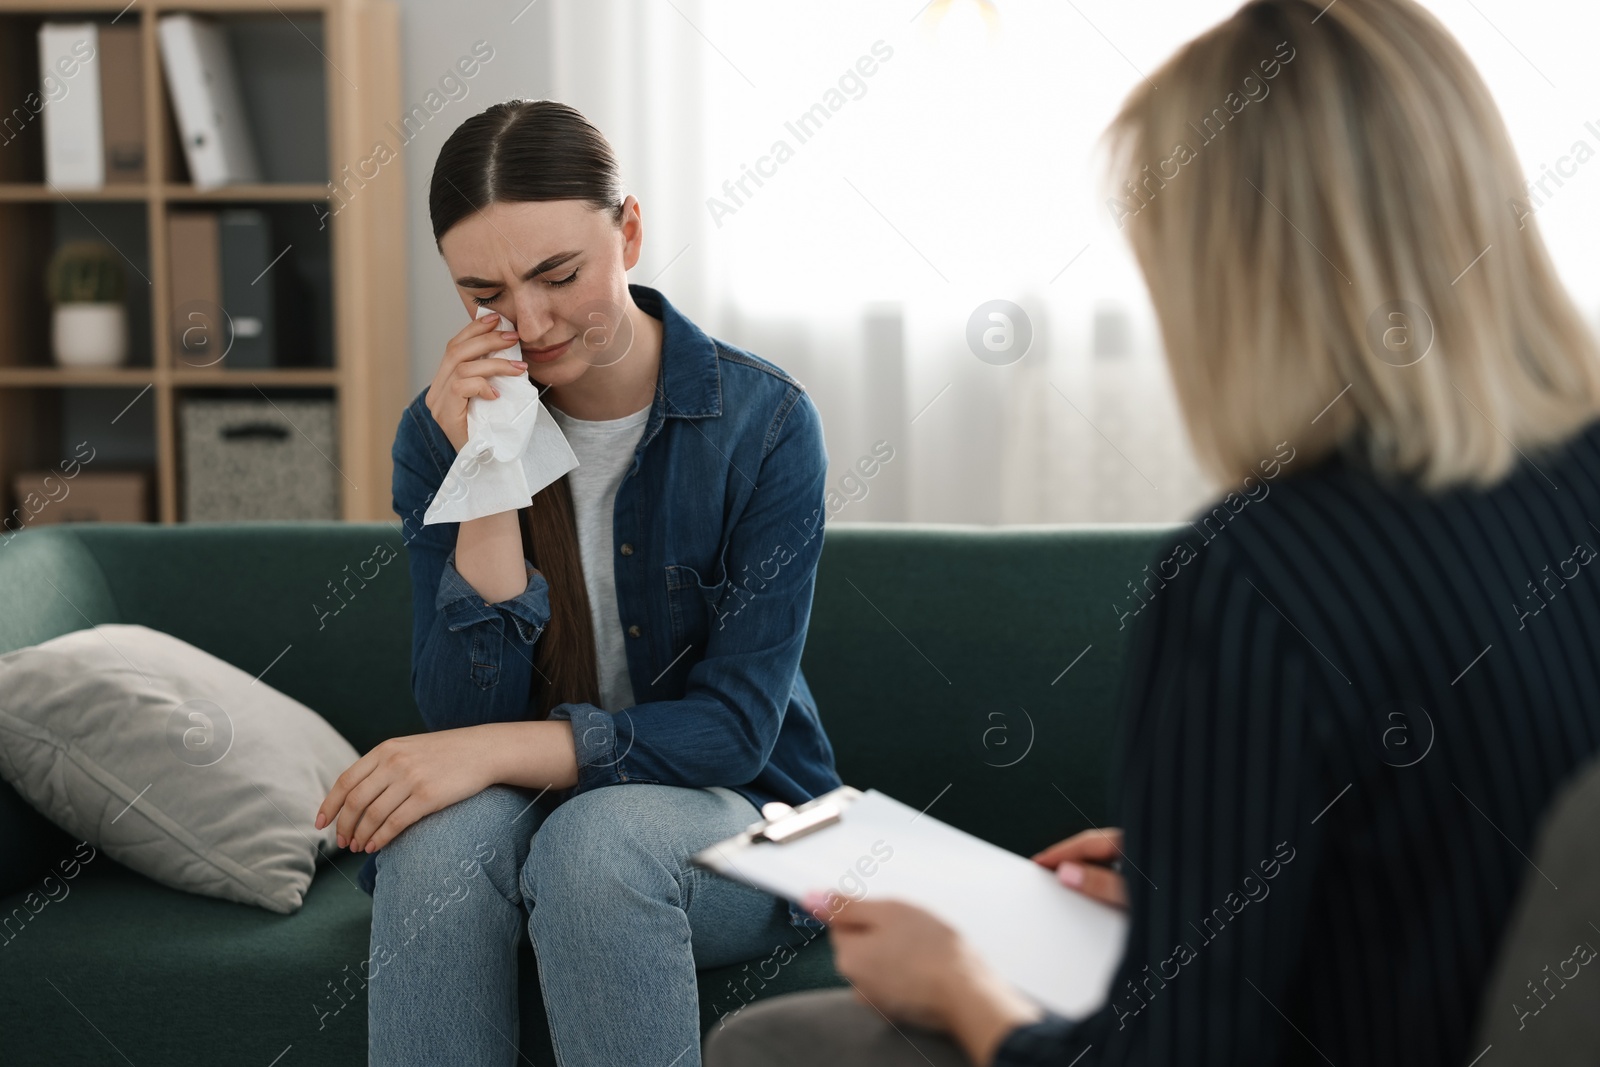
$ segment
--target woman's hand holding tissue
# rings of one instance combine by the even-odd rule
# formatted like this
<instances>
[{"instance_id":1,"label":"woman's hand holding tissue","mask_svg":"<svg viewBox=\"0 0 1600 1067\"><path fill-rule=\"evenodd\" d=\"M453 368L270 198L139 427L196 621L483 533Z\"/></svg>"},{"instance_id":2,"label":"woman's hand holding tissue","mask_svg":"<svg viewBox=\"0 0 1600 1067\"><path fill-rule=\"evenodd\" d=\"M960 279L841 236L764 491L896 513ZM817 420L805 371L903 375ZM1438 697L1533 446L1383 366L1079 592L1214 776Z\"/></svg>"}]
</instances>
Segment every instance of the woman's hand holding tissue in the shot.
<instances>
[{"instance_id":1,"label":"woman's hand holding tissue","mask_svg":"<svg viewBox=\"0 0 1600 1067\"><path fill-rule=\"evenodd\" d=\"M319 829L336 820L338 846L371 853L382 848L413 822L497 784L560 789L577 784L577 763L570 723L560 720L491 723L385 739L341 773L317 811L314 826Z\"/></svg>"},{"instance_id":2,"label":"woman's hand holding tissue","mask_svg":"<svg viewBox=\"0 0 1600 1067\"><path fill-rule=\"evenodd\" d=\"M467 413L469 400L477 395L490 400L499 395L491 380L491 376L523 374L527 368L526 361L482 358L509 347L519 339L516 331L501 329L502 319L498 314L492 313L482 318L471 321L450 340L438 370L425 398L425 404L456 450L460 451L468 439Z\"/></svg>"},{"instance_id":3,"label":"woman's hand holding tissue","mask_svg":"<svg viewBox=\"0 0 1600 1067\"><path fill-rule=\"evenodd\" d=\"M497 332L482 325L475 334L471 327L463 329L447 354L439 376L429 393L430 414L436 392L450 422L446 432L456 453L423 518L424 524L468 522L527 508L535 495L579 464L563 433L541 403L537 384L526 374L526 363L508 356L521 354L513 331ZM506 319L481 306L475 323L498 321L504 328ZM456 412L465 405L465 438L456 440L461 431ZM504 364L499 383L488 379Z\"/></svg>"}]
</instances>

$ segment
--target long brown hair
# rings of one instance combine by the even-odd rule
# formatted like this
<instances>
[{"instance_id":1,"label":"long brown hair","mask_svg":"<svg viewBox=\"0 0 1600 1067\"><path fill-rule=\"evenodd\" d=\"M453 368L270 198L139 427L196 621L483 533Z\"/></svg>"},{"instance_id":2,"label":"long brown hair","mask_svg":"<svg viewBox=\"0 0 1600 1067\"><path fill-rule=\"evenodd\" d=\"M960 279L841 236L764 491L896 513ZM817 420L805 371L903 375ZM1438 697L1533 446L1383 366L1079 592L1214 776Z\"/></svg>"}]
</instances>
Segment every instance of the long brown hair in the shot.
<instances>
[{"instance_id":1,"label":"long brown hair","mask_svg":"<svg viewBox=\"0 0 1600 1067\"><path fill-rule=\"evenodd\" d=\"M555 705L565 702L599 704L597 658L590 611L575 526L575 513L566 475L533 497L529 505L519 510L519 527L526 557L544 575L549 587L550 619L535 647L533 691L537 699L537 717L544 720Z\"/></svg>"},{"instance_id":2,"label":"long brown hair","mask_svg":"<svg viewBox=\"0 0 1600 1067\"><path fill-rule=\"evenodd\" d=\"M443 144L432 174L428 201L435 243L459 221L491 203L575 199L611 213L614 222L621 223L623 196L619 165L605 136L574 108L551 100L515 100L495 104L462 123ZM565 702L599 704L597 657L569 484L565 476L532 497L531 504L518 512L524 553L549 584L550 621L535 645L533 691L539 719L547 718L552 707Z\"/></svg>"}]
</instances>

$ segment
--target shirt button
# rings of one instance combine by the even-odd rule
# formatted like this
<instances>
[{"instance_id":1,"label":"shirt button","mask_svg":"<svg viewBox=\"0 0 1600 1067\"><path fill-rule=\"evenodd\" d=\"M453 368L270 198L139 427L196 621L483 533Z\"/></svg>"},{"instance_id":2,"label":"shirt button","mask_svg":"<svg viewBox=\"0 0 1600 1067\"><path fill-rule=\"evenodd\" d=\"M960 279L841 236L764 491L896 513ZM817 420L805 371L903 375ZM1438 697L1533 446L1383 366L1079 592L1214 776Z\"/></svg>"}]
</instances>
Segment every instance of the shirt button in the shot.
<instances>
[{"instance_id":1,"label":"shirt button","mask_svg":"<svg viewBox=\"0 0 1600 1067\"><path fill-rule=\"evenodd\" d=\"M642 632L641 628L637 624L629 626L627 633L631 637L637 637L641 636Z\"/></svg>"},{"instance_id":2,"label":"shirt button","mask_svg":"<svg viewBox=\"0 0 1600 1067\"><path fill-rule=\"evenodd\" d=\"M620 547L621 554L625 556L631 556L634 550L631 543L623 543Z\"/></svg>"}]
</instances>

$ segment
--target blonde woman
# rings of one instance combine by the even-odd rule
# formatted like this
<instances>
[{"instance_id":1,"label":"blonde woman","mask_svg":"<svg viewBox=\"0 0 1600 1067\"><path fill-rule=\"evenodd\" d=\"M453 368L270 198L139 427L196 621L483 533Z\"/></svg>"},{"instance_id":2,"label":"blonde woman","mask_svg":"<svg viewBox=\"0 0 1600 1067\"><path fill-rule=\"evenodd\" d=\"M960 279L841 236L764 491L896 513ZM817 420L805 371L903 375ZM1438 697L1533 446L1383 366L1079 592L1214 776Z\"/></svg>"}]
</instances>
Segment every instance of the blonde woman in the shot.
<instances>
[{"instance_id":1,"label":"blonde woman","mask_svg":"<svg viewBox=\"0 0 1600 1067\"><path fill-rule=\"evenodd\" d=\"M1102 1010L1076 1023L1043 1012L986 967L948 926L912 906L867 899L830 914L838 969L855 987L758 1002L709 1039L708 1064L1216 1064L1469 1064L1479 996L1520 883L1539 876L1526 859L1550 798L1600 746L1600 446L1600 368L1595 341L1552 270L1505 127L1477 71L1436 19L1411 0L1257 0L1184 47L1129 98L1111 128L1116 210L1147 279L1195 451L1222 485L1245 494L1281 462L1270 498L1232 515L1209 542L1183 534L1160 551L1183 562L1137 623L1123 700L1116 789L1121 830L1084 834L1036 856L1082 890L1127 902L1132 924L1123 962ZM1569 941L1595 943L1595 930L1574 919ZM1514 1062L1517 1049L1495 1045L1490 1062Z\"/></svg>"}]
</instances>

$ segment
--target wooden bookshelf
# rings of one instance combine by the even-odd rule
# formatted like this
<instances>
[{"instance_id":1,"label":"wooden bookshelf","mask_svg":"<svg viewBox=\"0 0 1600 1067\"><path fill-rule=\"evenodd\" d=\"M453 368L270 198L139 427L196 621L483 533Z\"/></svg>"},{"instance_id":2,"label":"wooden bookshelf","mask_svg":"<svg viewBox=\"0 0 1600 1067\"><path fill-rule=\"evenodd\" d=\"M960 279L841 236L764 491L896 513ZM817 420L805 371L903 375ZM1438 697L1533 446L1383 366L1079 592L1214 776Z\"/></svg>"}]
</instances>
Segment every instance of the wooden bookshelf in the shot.
<instances>
[{"instance_id":1,"label":"wooden bookshelf","mask_svg":"<svg viewBox=\"0 0 1600 1067\"><path fill-rule=\"evenodd\" d=\"M405 243L406 198L402 164L388 164L354 196L336 196L332 180L343 169L369 156L375 141L400 118L399 17L394 0L81 0L0 0L0 114L10 113L39 89L37 30L44 20L83 20L137 26L141 36L147 182L65 192L45 182L40 120L0 133L0 345L0 501L8 517L18 505L11 482L18 471L53 468L68 457L62 411L86 390L110 390L151 427L148 469L153 474L154 518L163 523L181 522L179 403L187 395L271 396L274 389L309 390L334 402L342 519L390 520L390 445L399 416L409 397ZM171 211L225 205L314 215L326 224L325 253L313 276L327 279L317 298L332 307L328 365L290 365L268 368L193 367L182 362L171 343L169 218ZM326 172L277 181L199 190L189 183L160 63L156 20L177 11L241 20L266 19L293 24L322 74L322 114L298 116L307 128L326 131ZM130 306L130 364L97 370L61 368L52 361L43 274L63 221L107 234L107 218L143 239L125 242Z\"/></svg>"},{"instance_id":2,"label":"wooden bookshelf","mask_svg":"<svg viewBox=\"0 0 1600 1067\"><path fill-rule=\"evenodd\" d=\"M61 190L44 183L0 183L0 202L37 203L65 202L73 200L129 202L163 199L170 202L243 201L287 202L326 202L329 194L325 186L309 183L272 183L236 184L218 188L202 189L187 185L171 184L156 186L145 184L115 185L93 190Z\"/></svg>"}]
</instances>

